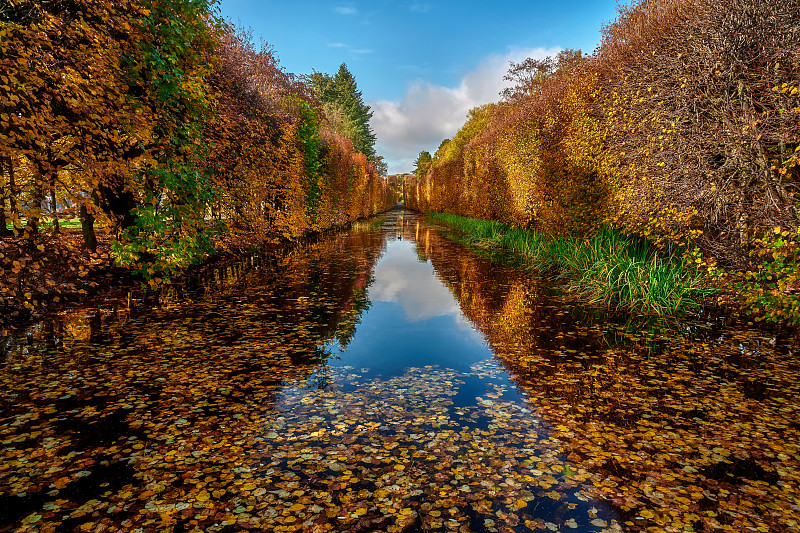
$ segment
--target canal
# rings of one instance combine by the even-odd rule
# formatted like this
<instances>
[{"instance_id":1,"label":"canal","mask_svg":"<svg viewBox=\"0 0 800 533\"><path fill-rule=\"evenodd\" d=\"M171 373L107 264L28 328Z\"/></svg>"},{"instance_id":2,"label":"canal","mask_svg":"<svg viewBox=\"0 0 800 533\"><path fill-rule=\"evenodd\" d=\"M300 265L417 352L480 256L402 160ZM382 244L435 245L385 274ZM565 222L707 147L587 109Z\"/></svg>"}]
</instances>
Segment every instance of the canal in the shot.
<instances>
[{"instance_id":1,"label":"canal","mask_svg":"<svg viewBox=\"0 0 800 533\"><path fill-rule=\"evenodd\" d=\"M378 228L365 224L275 254L215 268L149 308L81 310L45 321L3 344L0 365L0 532L13 531L402 531L413 532L794 531L800 530L800 347L793 333L704 314L679 322L610 317L604 310L585 308L549 280L467 250L413 212L395 208Z\"/></svg>"}]
</instances>

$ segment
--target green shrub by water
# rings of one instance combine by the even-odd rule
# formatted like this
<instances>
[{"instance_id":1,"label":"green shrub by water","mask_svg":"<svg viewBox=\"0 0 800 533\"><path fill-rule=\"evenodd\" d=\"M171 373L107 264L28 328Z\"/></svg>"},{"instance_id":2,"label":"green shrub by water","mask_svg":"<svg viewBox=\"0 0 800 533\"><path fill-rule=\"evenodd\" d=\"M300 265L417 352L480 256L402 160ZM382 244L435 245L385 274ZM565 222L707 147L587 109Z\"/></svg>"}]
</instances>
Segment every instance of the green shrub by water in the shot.
<instances>
[{"instance_id":1,"label":"green shrub by water","mask_svg":"<svg viewBox=\"0 0 800 533\"><path fill-rule=\"evenodd\" d=\"M537 269L544 272L555 272L567 281L567 287L580 294L591 303L642 314L668 315L687 311L697 307L702 299L716 291L705 286L702 274L686 264L677 253L663 253L652 248L647 240L628 236L613 228L604 228L590 237L550 238L533 231L514 228L501 222L480 220L444 213L427 213L429 218L459 231L467 244L488 249L508 249L518 253Z\"/></svg>"}]
</instances>

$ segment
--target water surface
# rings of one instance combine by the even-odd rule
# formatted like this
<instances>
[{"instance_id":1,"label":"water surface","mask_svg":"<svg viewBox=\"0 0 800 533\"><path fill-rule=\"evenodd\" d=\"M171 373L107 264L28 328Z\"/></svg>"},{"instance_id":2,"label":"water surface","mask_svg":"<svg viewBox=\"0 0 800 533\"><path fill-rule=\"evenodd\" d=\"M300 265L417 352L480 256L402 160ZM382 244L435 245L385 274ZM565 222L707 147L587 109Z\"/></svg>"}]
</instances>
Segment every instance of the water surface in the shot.
<instances>
[{"instance_id":1,"label":"water surface","mask_svg":"<svg viewBox=\"0 0 800 533\"><path fill-rule=\"evenodd\" d=\"M577 305L546 280L494 263L451 242L413 213L396 209L379 231L353 230L298 247L275 257L224 267L203 278L186 295L145 311L75 313L37 325L21 337L6 340L0 381L0 531L497 531L793 531L799 522L797 339L783 333L729 325L711 316L676 324L616 321Z\"/></svg>"}]
</instances>

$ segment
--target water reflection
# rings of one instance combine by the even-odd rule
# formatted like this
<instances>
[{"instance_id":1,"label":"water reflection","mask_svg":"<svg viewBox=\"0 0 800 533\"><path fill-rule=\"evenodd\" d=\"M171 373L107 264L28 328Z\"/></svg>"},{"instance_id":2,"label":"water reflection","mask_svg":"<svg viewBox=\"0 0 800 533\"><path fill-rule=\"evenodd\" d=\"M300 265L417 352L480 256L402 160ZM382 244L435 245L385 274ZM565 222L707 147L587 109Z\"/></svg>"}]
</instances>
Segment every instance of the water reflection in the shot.
<instances>
[{"instance_id":1,"label":"water reflection","mask_svg":"<svg viewBox=\"0 0 800 533\"><path fill-rule=\"evenodd\" d=\"M425 253L458 300L463 313L480 329L518 387L541 411L555 437L562 441L570 460L591 470L592 495L613 503L626 526L634 530L733 530L792 531L800 528L796 495L800 485L800 426L798 341L796 333L780 328L761 330L745 325L726 325L727 318L705 316L681 323L640 320L617 322L579 306L552 291L538 279L493 265L468 253L454 262L440 236L434 233L425 239Z\"/></svg>"},{"instance_id":2,"label":"water reflection","mask_svg":"<svg viewBox=\"0 0 800 533\"><path fill-rule=\"evenodd\" d=\"M574 305L543 281L471 254L408 211L393 211L380 231L353 231L312 242L278 256L221 266L144 312L142 301L129 312L77 312L36 326L17 339L6 339L0 375L0 531L228 531L251 529L274 531L550 531L766 529L786 532L797 528L798 460L797 347L787 335L735 329L705 320L674 327L610 322Z\"/></svg>"},{"instance_id":3,"label":"water reflection","mask_svg":"<svg viewBox=\"0 0 800 533\"><path fill-rule=\"evenodd\" d=\"M439 316L460 314L460 309L456 300L444 285L436 279L431 262L421 262L415 254L416 246L412 241L389 242L385 253L375 270L373 283L369 291L370 301L393 302L401 306L408 321L415 322Z\"/></svg>"},{"instance_id":4,"label":"water reflection","mask_svg":"<svg viewBox=\"0 0 800 533\"><path fill-rule=\"evenodd\" d=\"M355 338L348 347L330 345L329 349L335 357L329 363L338 366L369 367L376 377L393 377L401 374L409 368L434 364L463 371L468 370L471 364L491 357L491 353L482 337L463 316L454 297L436 276L430 263L418 260L413 242L389 239L385 251L374 269L374 280L367 291L371 303L369 312L364 315Z\"/></svg>"}]
</instances>

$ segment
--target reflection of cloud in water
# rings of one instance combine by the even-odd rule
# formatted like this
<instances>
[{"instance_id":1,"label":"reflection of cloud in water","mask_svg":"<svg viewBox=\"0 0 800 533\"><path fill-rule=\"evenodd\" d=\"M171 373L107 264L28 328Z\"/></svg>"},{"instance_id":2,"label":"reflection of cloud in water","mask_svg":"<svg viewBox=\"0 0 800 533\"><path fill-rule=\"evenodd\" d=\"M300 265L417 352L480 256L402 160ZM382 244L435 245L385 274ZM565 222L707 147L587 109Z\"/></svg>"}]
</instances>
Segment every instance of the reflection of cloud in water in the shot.
<instances>
[{"instance_id":1,"label":"reflection of cloud in water","mask_svg":"<svg viewBox=\"0 0 800 533\"><path fill-rule=\"evenodd\" d=\"M395 302L402 306L409 321L417 321L445 315L458 315L460 308L455 299L449 291L435 276L433 266L428 262L419 261L415 252L415 245L410 241L390 241L383 256L375 267L373 284L369 287L369 299L375 301Z\"/></svg>"}]
</instances>

